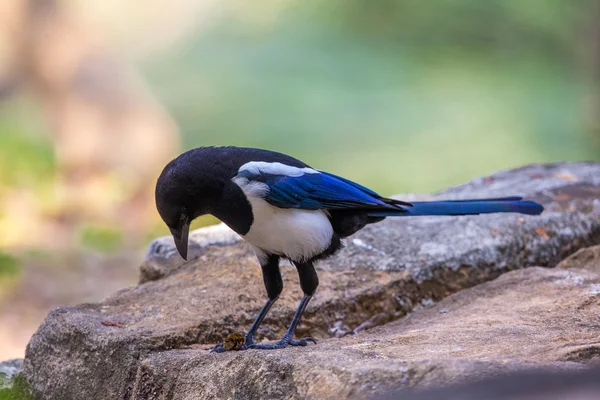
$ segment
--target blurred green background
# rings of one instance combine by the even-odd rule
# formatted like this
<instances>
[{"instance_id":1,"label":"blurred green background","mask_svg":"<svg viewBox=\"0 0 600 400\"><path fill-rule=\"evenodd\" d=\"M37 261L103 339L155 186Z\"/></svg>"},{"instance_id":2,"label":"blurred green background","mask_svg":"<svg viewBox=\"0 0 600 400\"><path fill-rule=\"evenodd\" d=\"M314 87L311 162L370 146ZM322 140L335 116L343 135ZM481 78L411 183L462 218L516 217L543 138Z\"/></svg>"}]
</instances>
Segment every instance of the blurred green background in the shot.
<instances>
[{"instance_id":1,"label":"blurred green background","mask_svg":"<svg viewBox=\"0 0 600 400\"><path fill-rule=\"evenodd\" d=\"M440 190L495 171L531 163L559 161L600 160L599 84L600 78L600 3L596 0L378 0L270 0L152 1L142 6L134 1L100 3L79 1L58 1L54 4L102 40L102 61L92 64L91 72L73 69L74 81L49 78L41 72L50 61L40 56L34 69L5 56L4 83L0 80L0 280L0 301L10 311L0 315L15 324L15 314L34 309L11 348L0 345L0 359L21 354L28 337L51 305L98 299L121 285L134 283L143 249L153 237L167 233L153 208L151 192L155 176L169 158L147 157L142 162L153 171L142 179L112 160L98 164L80 177L78 163L70 163L60 145L66 136L61 110L85 114L65 98L76 82L77 100L113 110L105 115L124 115L135 101L121 103L94 98L100 92L109 99L121 99L121 75L103 72L123 69L135 84L122 86L145 96L173 123L173 136L163 135L176 152L203 145L231 145L261 147L291 154L316 167L346 176L387 195ZM124 148L125 159L156 139L143 139L144 129L137 130L142 146L129 144L108 130L113 148ZM118 207L132 199L152 211L134 217L128 226L120 218L131 215ZM59 190L62 181L83 185L80 191ZM70 201L76 191L89 194L76 206ZM136 185L151 189L144 195L128 189ZM64 57L85 53L84 59L95 52L70 51ZM54 280L82 286L76 291ZM75 152L85 142L73 140ZM38 44L43 49L50 46L43 38ZM79 285L92 279L95 285ZM195 226L215 221L204 219Z\"/></svg>"},{"instance_id":2,"label":"blurred green background","mask_svg":"<svg viewBox=\"0 0 600 400\"><path fill-rule=\"evenodd\" d=\"M337 0L293 2L266 28L256 21L225 19L210 31L142 65L145 75L181 126L186 148L208 143L258 146L294 154L313 165L354 178L386 194L410 191L433 191L500 169L534 162L598 159L600 152L594 145L585 102L597 92L585 67L594 43L586 44L586 26L590 26L593 1L532 0L470 1L395 1Z\"/></svg>"}]
</instances>

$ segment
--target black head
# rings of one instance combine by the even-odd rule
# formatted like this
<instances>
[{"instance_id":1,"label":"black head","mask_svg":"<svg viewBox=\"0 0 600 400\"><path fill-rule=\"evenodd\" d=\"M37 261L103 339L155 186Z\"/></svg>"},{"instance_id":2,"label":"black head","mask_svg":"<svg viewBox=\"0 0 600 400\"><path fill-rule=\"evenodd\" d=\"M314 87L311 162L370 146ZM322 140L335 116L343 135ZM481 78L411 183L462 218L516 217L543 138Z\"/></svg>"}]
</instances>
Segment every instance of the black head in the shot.
<instances>
[{"instance_id":1,"label":"black head","mask_svg":"<svg viewBox=\"0 0 600 400\"><path fill-rule=\"evenodd\" d=\"M192 221L199 216L210 213L222 190L223 182L227 177L219 166L219 162L214 159L213 155L199 149L184 153L166 165L157 182L155 194L155 199L158 212L163 220L169 228L173 236L177 250L183 258L187 260L189 226Z\"/></svg>"},{"instance_id":2,"label":"black head","mask_svg":"<svg viewBox=\"0 0 600 400\"><path fill-rule=\"evenodd\" d=\"M204 214L212 214L242 236L247 233L253 221L252 209L242 190L231 181L243 164L252 161L282 162L292 166L305 167L305 163L283 154L264 150L229 146L227 147L201 147L183 153L168 164L161 173L156 186L156 206L161 217L171 231L178 251L183 258L187 260L189 226L192 220Z\"/></svg>"},{"instance_id":3,"label":"black head","mask_svg":"<svg viewBox=\"0 0 600 400\"><path fill-rule=\"evenodd\" d=\"M175 244L178 251L183 258L187 260L189 226L191 222L192 211L190 208L190 203L187 198L189 194L185 184L185 179L178 170L177 166L174 160L165 167L157 182L155 194L156 207L162 219L169 228L174 239Z\"/></svg>"}]
</instances>

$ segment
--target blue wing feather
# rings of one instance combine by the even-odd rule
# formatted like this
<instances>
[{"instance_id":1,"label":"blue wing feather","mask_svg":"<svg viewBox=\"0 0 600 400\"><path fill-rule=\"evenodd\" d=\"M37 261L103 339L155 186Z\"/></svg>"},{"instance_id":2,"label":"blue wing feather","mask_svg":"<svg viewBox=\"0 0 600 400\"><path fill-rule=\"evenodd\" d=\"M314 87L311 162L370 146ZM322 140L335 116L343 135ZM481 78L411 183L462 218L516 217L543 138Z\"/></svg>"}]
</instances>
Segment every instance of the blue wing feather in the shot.
<instances>
[{"instance_id":1,"label":"blue wing feather","mask_svg":"<svg viewBox=\"0 0 600 400\"><path fill-rule=\"evenodd\" d=\"M359 184L342 177L323 171L322 170L318 170L321 174L329 176L343 182L356 188L374 197L378 198L382 197L379 194L370 189Z\"/></svg>"},{"instance_id":2,"label":"blue wing feather","mask_svg":"<svg viewBox=\"0 0 600 400\"><path fill-rule=\"evenodd\" d=\"M297 176L278 175L265 173L251 173L245 171L238 176L266 184L270 189L265 195L265 200L276 207L312 210L326 209L335 210L347 209L362 210L368 215L374 217L400 216L437 215L467 215L502 212L514 212L535 215L540 214L543 210L542 205L529 201L523 201L521 197L511 197L488 199L443 201L405 203L400 201L381 197L374 191L341 177L321 171L317 173L307 173Z\"/></svg>"},{"instance_id":3,"label":"blue wing feather","mask_svg":"<svg viewBox=\"0 0 600 400\"><path fill-rule=\"evenodd\" d=\"M399 207L384 202L378 194L371 190L347 180L328 173L320 172L316 173L308 173L298 176L274 175L264 174L244 175L249 179L265 183L270 189L265 199L271 204L281 208L295 208L311 210L324 209L365 208L390 209L399 210Z\"/></svg>"}]
</instances>

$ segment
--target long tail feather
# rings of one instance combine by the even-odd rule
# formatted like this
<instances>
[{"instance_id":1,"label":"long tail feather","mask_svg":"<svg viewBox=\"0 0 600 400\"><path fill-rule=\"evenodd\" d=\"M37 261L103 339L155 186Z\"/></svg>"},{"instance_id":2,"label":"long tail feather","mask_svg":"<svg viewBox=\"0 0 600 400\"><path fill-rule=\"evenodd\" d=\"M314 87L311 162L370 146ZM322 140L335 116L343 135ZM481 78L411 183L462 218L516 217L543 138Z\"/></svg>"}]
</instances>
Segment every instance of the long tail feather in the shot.
<instances>
[{"instance_id":1,"label":"long tail feather","mask_svg":"<svg viewBox=\"0 0 600 400\"><path fill-rule=\"evenodd\" d=\"M491 213L519 213L531 215L540 215L544 209L542 205L531 201L525 201L520 197L507 197L505 198L447 201L413 202L411 207L402 206L403 210L395 210L389 209L370 212L367 215L375 217L402 216L455 215L471 215Z\"/></svg>"}]
</instances>

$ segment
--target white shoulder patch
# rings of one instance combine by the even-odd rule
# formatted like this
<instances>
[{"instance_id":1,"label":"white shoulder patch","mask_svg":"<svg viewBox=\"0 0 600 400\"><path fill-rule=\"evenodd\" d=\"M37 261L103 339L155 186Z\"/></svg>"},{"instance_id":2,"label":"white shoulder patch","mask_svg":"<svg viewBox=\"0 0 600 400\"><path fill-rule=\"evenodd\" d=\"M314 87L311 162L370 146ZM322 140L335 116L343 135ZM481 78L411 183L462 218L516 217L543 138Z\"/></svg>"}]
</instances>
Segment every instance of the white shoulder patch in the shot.
<instances>
[{"instance_id":1,"label":"white shoulder patch","mask_svg":"<svg viewBox=\"0 0 600 400\"><path fill-rule=\"evenodd\" d=\"M264 173L276 175L283 175L293 177L298 177L308 173L309 174L317 174L319 172L311 168L306 167L302 168L295 167L276 162L252 161L254 162L249 162L241 166L238 172L247 171L254 174Z\"/></svg>"},{"instance_id":2,"label":"white shoulder patch","mask_svg":"<svg viewBox=\"0 0 600 400\"><path fill-rule=\"evenodd\" d=\"M264 198L269 191L269 187L265 183L250 181L246 178L237 176L231 180L236 184L242 189L247 196L251 196L255 197Z\"/></svg>"}]
</instances>

